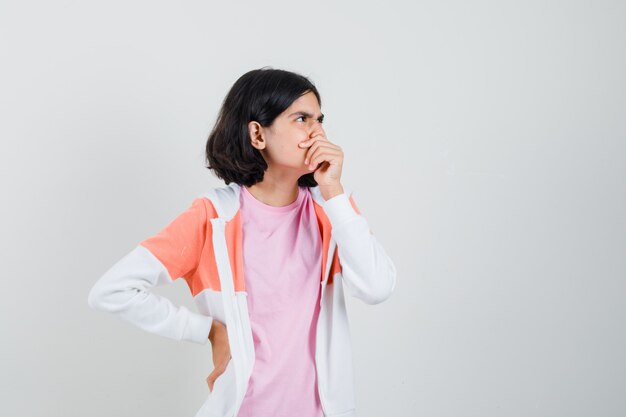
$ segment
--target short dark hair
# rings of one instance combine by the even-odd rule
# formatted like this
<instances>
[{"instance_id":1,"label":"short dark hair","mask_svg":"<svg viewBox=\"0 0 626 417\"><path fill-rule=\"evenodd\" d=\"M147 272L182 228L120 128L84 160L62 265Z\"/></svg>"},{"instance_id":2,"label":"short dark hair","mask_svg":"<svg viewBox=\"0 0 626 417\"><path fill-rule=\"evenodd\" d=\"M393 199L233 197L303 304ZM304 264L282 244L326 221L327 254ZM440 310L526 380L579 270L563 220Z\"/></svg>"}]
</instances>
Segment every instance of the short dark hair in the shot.
<instances>
[{"instance_id":1,"label":"short dark hair","mask_svg":"<svg viewBox=\"0 0 626 417\"><path fill-rule=\"evenodd\" d=\"M229 184L233 182L239 185L250 186L261 181L268 166L260 152L250 144L248 125L249 121L256 121L264 127L271 126L276 118L303 94L313 91L321 107L320 95L314 84L305 76L285 70L264 67L246 72L235 82L224 99L215 124L208 137L206 145L206 168L214 171L215 175ZM298 186L314 187L318 185L311 172L303 175L298 180Z\"/></svg>"}]
</instances>

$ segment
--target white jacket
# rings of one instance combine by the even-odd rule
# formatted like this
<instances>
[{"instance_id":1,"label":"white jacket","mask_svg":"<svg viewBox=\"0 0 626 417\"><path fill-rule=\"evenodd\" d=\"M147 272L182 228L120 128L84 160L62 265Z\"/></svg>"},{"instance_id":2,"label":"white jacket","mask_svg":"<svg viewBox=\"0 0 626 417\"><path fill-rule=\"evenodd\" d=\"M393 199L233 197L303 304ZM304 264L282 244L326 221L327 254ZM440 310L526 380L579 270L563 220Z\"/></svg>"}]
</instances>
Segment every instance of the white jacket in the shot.
<instances>
[{"instance_id":1,"label":"white jacket","mask_svg":"<svg viewBox=\"0 0 626 417\"><path fill-rule=\"evenodd\" d=\"M148 332L173 339L205 344L214 318L225 324L232 357L224 372L218 377L196 417L235 417L246 393L255 358L255 353L247 306L247 295L243 274L240 205L240 186L231 182L228 186L214 188L194 199L190 207L179 215L157 234L144 240L116 263L95 284L88 295L88 303L92 308L112 313ZM319 395L325 417L356 417L350 331L344 296L344 286L349 294L369 304L377 304L387 299L394 290L396 282L396 267L372 232L347 189L326 201L317 187L310 187L323 244L320 309L317 325L315 355ZM174 304L168 299L150 291L152 287L171 283L176 278L186 279L199 313Z\"/></svg>"}]
</instances>

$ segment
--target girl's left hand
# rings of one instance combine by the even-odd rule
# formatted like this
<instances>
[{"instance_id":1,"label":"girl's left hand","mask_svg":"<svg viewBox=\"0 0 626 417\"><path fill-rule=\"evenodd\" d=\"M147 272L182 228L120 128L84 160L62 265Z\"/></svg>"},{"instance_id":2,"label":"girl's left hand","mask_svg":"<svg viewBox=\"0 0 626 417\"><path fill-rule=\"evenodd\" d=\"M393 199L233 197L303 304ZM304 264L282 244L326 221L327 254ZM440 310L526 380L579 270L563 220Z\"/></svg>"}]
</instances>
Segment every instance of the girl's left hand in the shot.
<instances>
[{"instance_id":1,"label":"girl's left hand","mask_svg":"<svg viewBox=\"0 0 626 417\"><path fill-rule=\"evenodd\" d=\"M313 176L320 187L324 187L341 186L340 180L344 156L342 149L337 145L330 142L323 133L321 133L299 144L300 148L310 146L305 155L305 163L308 167L309 171L314 171Z\"/></svg>"}]
</instances>

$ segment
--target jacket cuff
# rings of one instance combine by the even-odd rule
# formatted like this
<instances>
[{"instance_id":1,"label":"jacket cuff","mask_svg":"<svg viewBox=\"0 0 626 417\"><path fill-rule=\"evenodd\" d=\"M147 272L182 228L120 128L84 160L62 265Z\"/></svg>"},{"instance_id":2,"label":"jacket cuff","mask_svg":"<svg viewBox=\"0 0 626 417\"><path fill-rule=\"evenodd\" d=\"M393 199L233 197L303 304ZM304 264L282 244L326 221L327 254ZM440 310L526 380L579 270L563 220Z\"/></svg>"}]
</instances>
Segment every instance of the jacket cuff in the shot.
<instances>
[{"instance_id":1,"label":"jacket cuff","mask_svg":"<svg viewBox=\"0 0 626 417\"><path fill-rule=\"evenodd\" d=\"M205 344L209 341L208 337L212 324L213 318L189 311L188 321L182 339L185 340L201 344Z\"/></svg>"},{"instance_id":2,"label":"jacket cuff","mask_svg":"<svg viewBox=\"0 0 626 417\"><path fill-rule=\"evenodd\" d=\"M361 216L353 208L346 193L341 193L325 201L323 208L332 226L336 226L357 218Z\"/></svg>"}]
</instances>

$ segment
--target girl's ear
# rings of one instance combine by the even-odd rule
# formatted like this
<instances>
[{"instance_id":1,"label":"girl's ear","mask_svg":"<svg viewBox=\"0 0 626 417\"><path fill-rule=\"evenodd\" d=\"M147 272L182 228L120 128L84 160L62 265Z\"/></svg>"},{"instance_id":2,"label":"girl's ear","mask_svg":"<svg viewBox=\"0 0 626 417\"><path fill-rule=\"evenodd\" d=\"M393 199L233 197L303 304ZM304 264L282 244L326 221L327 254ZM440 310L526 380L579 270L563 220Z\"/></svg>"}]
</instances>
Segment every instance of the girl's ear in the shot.
<instances>
[{"instance_id":1,"label":"girl's ear","mask_svg":"<svg viewBox=\"0 0 626 417\"><path fill-rule=\"evenodd\" d=\"M248 129L250 141L251 145L255 148L260 150L266 148L266 143L263 137L262 132L262 127L259 123L255 121L251 121L248 125Z\"/></svg>"}]
</instances>

